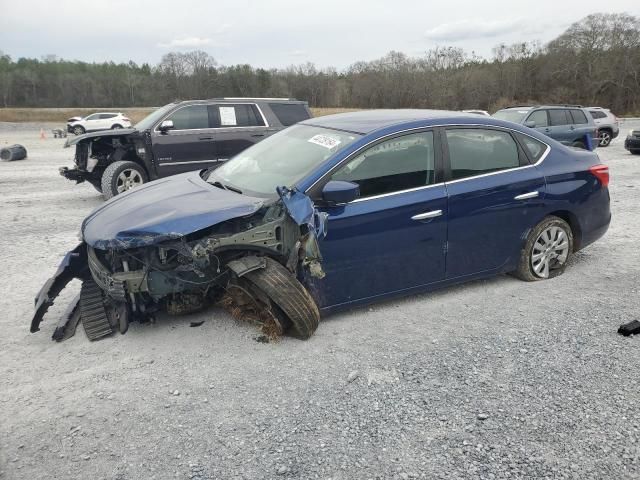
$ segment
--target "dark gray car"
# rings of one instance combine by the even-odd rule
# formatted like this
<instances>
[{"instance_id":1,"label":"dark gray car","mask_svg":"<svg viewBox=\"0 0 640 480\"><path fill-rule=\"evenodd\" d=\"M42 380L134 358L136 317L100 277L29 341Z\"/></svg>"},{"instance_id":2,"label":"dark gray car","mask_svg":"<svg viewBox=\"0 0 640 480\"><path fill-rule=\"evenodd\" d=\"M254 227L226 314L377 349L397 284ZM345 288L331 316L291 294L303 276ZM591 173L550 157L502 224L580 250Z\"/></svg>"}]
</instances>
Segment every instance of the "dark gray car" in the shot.
<instances>
[{"instance_id":1,"label":"dark gray car","mask_svg":"<svg viewBox=\"0 0 640 480\"><path fill-rule=\"evenodd\" d=\"M514 106L500 110L492 115L496 118L509 121L530 127L566 145L587 149L593 149L599 143L597 127L587 109L577 105L539 105L537 106Z\"/></svg>"},{"instance_id":2,"label":"dark gray car","mask_svg":"<svg viewBox=\"0 0 640 480\"><path fill-rule=\"evenodd\" d=\"M89 133L67 140L65 147L76 145L75 168L61 167L60 174L66 178L80 183L86 181L92 184L107 199L151 180L189 171L216 167L248 147L293 124L311 117L307 102L289 99L226 98L220 99L183 101L169 104L156 110L139 122L133 128Z\"/></svg>"}]
</instances>

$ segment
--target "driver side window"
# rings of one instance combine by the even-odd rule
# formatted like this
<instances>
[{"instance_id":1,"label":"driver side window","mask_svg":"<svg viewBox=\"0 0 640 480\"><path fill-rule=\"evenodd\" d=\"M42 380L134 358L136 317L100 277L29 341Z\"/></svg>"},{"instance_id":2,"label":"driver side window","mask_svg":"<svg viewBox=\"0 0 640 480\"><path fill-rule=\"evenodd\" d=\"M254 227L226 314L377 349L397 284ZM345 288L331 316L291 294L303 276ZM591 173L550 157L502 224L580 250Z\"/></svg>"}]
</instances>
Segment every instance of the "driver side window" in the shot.
<instances>
[{"instance_id":1,"label":"driver side window","mask_svg":"<svg viewBox=\"0 0 640 480\"><path fill-rule=\"evenodd\" d=\"M428 131L396 137L376 145L363 152L333 174L330 180L339 180L352 182L358 184L360 188L360 198L364 198L411 189L428 185L434 183L435 178L434 157L434 136L432 131Z\"/></svg>"},{"instance_id":2,"label":"driver side window","mask_svg":"<svg viewBox=\"0 0 640 480\"><path fill-rule=\"evenodd\" d=\"M537 110L530 115L527 119L527 121L532 121L535 123L535 127L548 127L547 110Z\"/></svg>"}]
</instances>

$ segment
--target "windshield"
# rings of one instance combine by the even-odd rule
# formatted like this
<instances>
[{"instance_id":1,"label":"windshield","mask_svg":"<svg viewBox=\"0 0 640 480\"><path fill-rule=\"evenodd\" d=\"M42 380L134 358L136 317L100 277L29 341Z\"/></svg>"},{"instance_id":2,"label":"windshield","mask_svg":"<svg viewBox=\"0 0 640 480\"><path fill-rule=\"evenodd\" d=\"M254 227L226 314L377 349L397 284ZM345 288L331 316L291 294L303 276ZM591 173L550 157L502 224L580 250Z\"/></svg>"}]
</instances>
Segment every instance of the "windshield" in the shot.
<instances>
[{"instance_id":1,"label":"windshield","mask_svg":"<svg viewBox=\"0 0 640 480\"><path fill-rule=\"evenodd\" d=\"M358 139L361 135L319 127L298 124L275 134L245 150L211 173L206 180L211 183L219 182L226 187L259 196L273 196L278 186L292 187L300 180L332 155Z\"/></svg>"},{"instance_id":2,"label":"windshield","mask_svg":"<svg viewBox=\"0 0 640 480\"><path fill-rule=\"evenodd\" d=\"M512 122L517 123L521 123L525 116L530 110L522 110L510 109L508 110L501 110L493 114L493 117L498 119Z\"/></svg>"},{"instance_id":3,"label":"windshield","mask_svg":"<svg viewBox=\"0 0 640 480\"><path fill-rule=\"evenodd\" d=\"M143 131L152 128L154 124L158 121L176 105L172 103L159 108L148 115L136 124L134 128L140 131Z\"/></svg>"}]
</instances>

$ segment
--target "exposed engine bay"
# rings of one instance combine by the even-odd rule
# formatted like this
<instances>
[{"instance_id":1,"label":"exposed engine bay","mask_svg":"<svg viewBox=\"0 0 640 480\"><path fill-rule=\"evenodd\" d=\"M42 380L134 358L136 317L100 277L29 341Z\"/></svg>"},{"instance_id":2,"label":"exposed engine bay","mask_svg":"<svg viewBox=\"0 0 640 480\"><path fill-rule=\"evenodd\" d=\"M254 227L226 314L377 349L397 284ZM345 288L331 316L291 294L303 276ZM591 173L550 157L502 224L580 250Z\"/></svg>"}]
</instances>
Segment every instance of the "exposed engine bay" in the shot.
<instances>
[{"instance_id":1,"label":"exposed engine bay","mask_svg":"<svg viewBox=\"0 0 640 480\"><path fill-rule=\"evenodd\" d=\"M48 281L36 298L36 311L31 324L31 332L37 332L46 311L70 280L77 278L82 281L81 291L58 324L52 338L58 341L69 338L80 320L90 340L96 340L118 331L125 334L131 322L154 322L156 313L162 311L177 315L198 311L219 301L237 317L245 317L261 326L269 336L279 336L289 329L298 338L309 338L319 323L318 309L313 299L297 279L307 276L323 278L318 240L326 234L327 215L317 211L309 197L299 192L281 188L277 200L267 201L252 215L234 218L185 236L177 234L151 235L142 231L135 235L109 241L88 243L84 241L67 254L55 276Z\"/></svg>"}]
</instances>

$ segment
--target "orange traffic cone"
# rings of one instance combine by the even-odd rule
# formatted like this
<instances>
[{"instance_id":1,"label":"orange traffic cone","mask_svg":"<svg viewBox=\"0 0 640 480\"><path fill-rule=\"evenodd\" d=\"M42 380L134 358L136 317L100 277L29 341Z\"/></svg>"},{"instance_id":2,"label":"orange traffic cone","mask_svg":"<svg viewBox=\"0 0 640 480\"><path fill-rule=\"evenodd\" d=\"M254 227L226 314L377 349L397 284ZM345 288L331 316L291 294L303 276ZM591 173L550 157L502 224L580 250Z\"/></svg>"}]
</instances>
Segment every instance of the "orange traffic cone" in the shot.
<instances>
[{"instance_id":1,"label":"orange traffic cone","mask_svg":"<svg viewBox=\"0 0 640 480\"><path fill-rule=\"evenodd\" d=\"M41 128L40 133L40 138L41 140L45 140L46 136L45 138L45 133L43 128Z\"/></svg>"}]
</instances>

